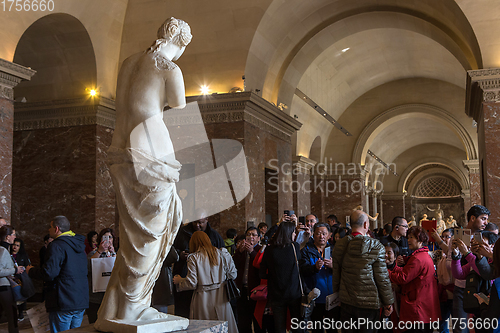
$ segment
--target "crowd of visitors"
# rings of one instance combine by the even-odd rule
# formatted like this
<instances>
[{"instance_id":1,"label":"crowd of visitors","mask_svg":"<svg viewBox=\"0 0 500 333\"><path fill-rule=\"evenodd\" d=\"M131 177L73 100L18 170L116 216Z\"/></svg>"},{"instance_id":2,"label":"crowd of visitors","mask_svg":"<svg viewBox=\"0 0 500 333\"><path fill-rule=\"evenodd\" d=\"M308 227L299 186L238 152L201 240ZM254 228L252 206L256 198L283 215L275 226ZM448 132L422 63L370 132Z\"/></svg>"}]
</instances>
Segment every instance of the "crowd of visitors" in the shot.
<instances>
[{"instance_id":1,"label":"crowd of visitors","mask_svg":"<svg viewBox=\"0 0 500 333\"><path fill-rule=\"evenodd\" d=\"M468 211L465 229L426 230L416 224L410 228L406 218L398 216L378 230L370 230L370 217L360 209L352 212L349 226L342 226L334 215L329 215L323 224L314 213L299 219L291 212L286 212L273 227L263 223L249 227L241 236L236 229L228 229L224 240L208 222L208 217L201 213L202 218L181 227L163 267L153 293L152 305L164 313L173 304L175 314L193 319L228 321L229 332L334 332L340 329L344 332L419 332L462 333L473 329L477 332L498 332L500 314L500 246L495 246L498 240L498 226L488 222L489 210L477 204ZM23 241L17 237L13 227L0 220L0 302L10 332L18 332L18 321L23 320L27 303L14 301L11 278L22 273L43 281L43 294L52 332L57 332L80 326L85 312L90 323L95 322L105 292L93 292L91 260L114 258L119 248L119 240L111 228L88 232L86 237L74 233L67 218L58 215L51 221L40 252L40 266L32 266ZM239 298L230 301L225 291L227 280L233 280L240 292Z\"/></svg>"}]
</instances>

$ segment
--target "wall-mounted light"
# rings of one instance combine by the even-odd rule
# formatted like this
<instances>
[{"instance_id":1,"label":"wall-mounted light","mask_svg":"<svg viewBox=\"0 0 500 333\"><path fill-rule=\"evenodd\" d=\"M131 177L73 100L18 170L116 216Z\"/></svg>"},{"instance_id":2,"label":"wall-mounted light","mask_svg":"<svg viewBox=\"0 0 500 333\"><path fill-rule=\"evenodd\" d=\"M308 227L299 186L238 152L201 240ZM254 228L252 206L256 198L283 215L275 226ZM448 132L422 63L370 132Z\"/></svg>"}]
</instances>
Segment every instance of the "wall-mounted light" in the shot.
<instances>
[{"instance_id":1,"label":"wall-mounted light","mask_svg":"<svg viewBox=\"0 0 500 333\"><path fill-rule=\"evenodd\" d=\"M341 51L344 53L350 49L351 48L345 48Z\"/></svg>"},{"instance_id":2,"label":"wall-mounted light","mask_svg":"<svg viewBox=\"0 0 500 333\"><path fill-rule=\"evenodd\" d=\"M201 93L204 95L208 94L209 92L209 87L205 85L202 85L200 91L201 89Z\"/></svg>"},{"instance_id":3,"label":"wall-mounted light","mask_svg":"<svg viewBox=\"0 0 500 333\"><path fill-rule=\"evenodd\" d=\"M99 89L95 88L86 88L85 90L89 95L91 97L97 97L99 94Z\"/></svg>"}]
</instances>

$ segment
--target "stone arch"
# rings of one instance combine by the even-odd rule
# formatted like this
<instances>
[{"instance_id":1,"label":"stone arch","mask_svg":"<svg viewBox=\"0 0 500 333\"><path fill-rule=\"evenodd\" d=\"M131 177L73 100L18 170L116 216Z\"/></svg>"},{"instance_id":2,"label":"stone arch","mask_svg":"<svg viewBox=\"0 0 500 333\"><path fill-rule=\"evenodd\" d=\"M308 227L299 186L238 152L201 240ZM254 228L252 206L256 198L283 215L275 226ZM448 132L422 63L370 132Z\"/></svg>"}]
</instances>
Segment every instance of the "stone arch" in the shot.
<instances>
[{"instance_id":1,"label":"stone arch","mask_svg":"<svg viewBox=\"0 0 500 333\"><path fill-rule=\"evenodd\" d=\"M85 96L85 89L96 89L97 77L97 70L95 52L89 35L83 24L76 18L68 14L58 13L44 16L36 21L27 28L18 42L14 56L14 62L36 70L37 74L29 81L24 81L15 88L16 98L24 97L30 102L44 100L58 100Z\"/></svg>"},{"instance_id":2,"label":"stone arch","mask_svg":"<svg viewBox=\"0 0 500 333\"><path fill-rule=\"evenodd\" d=\"M309 155L309 159L311 159L319 163L320 162L321 162L322 153L321 148L321 136L317 136L314 140L311 146Z\"/></svg>"},{"instance_id":3,"label":"stone arch","mask_svg":"<svg viewBox=\"0 0 500 333\"><path fill-rule=\"evenodd\" d=\"M393 123L406 117L424 117L441 123L451 129L457 135L464 147L468 159L477 159L478 154L477 149L471 136L460 122L450 113L445 110L434 106L423 104L405 104L389 109L373 119L364 129L357 140L353 153L352 162L364 165L365 163L367 151L379 133Z\"/></svg>"},{"instance_id":4,"label":"stone arch","mask_svg":"<svg viewBox=\"0 0 500 333\"><path fill-rule=\"evenodd\" d=\"M412 30L435 40L449 50L465 69L481 67L482 63L478 42L468 21L458 5L453 1L433 2L425 0L426 6L415 6L391 0L386 0L375 6L367 1L352 2L342 1L331 2L326 0L297 4L288 1L285 8L283 2L275 1L269 6L256 32L251 45L246 67L247 85L250 89L262 89L264 98L274 102L289 104L298 81L310 62L336 41L344 37L363 30L378 28L395 28ZM286 82L284 78L294 61L299 63L291 70L293 79ZM305 61L296 61L301 57ZM329 15L324 13L335 13Z\"/></svg>"},{"instance_id":5,"label":"stone arch","mask_svg":"<svg viewBox=\"0 0 500 333\"><path fill-rule=\"evenodd\" d=\"M445 167L446 169L439 170L439 173L444 173L454 178L460 185L462 189L469 189L470 187L469 181L467 176L463 170L455 165L450 160L440 157L430 157L413 163L405 169L400 178L398 185L398 192L402 193L405 191L411 194L410 183L415 184L415 183L412 179L419 175L426 175L422 169L427 166L439 165ZM427 170L431 172L435 172L437 168Z\"/></svg>"}]
</instances>

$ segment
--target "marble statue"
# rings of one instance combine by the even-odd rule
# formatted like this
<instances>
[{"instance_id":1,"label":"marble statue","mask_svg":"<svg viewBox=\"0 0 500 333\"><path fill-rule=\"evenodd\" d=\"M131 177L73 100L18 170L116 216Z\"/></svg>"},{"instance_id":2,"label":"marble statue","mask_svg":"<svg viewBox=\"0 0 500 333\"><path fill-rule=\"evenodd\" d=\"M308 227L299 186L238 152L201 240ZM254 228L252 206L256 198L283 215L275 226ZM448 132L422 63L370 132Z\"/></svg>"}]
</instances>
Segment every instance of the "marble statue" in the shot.
<instances>
[{"instance_id":1,"label":"marble statue","mask_svg":"<svg viewBox=\"0 0 500 333\"><path fill-rule=\"evenodd\" d=\"M148 50L131 56L124 61L118 76L116 100L116 124L111 146L108 151L108 162L116 194L120 220L120 247L112 274L94 326L100 331L113 332L128 331L127 325L136 326L147 325L147 332L167 332L186 329L189 323L187 319L162 313L150 306L153 287L182 221L182 211L181 202L176 192L176 184L181 166L176 159L168 130L163 121L163 107L182 108L186 106L184 82L181 69L173 62L181 56L192 37L189 25L183 21L172 17L164 22L158 31L157 39Z\"/></svg>"},{"instance_id":2,"label":"marble statue","mask_svg":"<svg viewBox=\"0 0 500 333\"><path fill-rule=\"evenodd\" d=\"M456 220L454 219L452 215L451 215L447 218L446 223L446 229L451 228L459 228L459 227Z\"/></svg>"},{"instance_id":3,"label":"marble statue","mask_svg":"<svg viewBox=\"0 0 500 333\"><path fill-rule=\"evenodd\" d=\"M421 227L422 225L422 221L428 220L428 216L427 214L423 214L422 218L419 222L419 226Z\"/></svg>"},{"instance_id":4,"label":"marble statue","mask_svg":"<svg viewBox=\"0 0 500 333\"><path fill-rule=\"evenodd\" d=\"M408 223L409 228L414 227L412 226L417 226L416 221L415 217L416 218L415 214L412 214L411 220Z\"/></svg>"},{"instance_id":5,"label":"marble statue","mask_svg":"<svg viewBox=\"0 0 500 333\"><path fill-rule=\"evenodd\" d=\"M440 204L437 205L439 206L436 209L432 209L427 206L427 210L435 212L435 219L438 220L438 215L440 215L441 219L444 217L444 212L441 208Z\"/></svg>"},{"instance_id":6,"label":"marble statue","mask_svg":"<svg viewBox=\"0 0 500 333\"><path fill-rule=\"evenodd\" d=\"M373 217L367 214L368 218L369 218L370 222L374 222L378 220L377 219L379 215L379 213L376 213L375 217L374 215ZM359 205L353 209L353 211L358 210L363 211L363 209L362 205Z\"/></svg>"}]
</instances>

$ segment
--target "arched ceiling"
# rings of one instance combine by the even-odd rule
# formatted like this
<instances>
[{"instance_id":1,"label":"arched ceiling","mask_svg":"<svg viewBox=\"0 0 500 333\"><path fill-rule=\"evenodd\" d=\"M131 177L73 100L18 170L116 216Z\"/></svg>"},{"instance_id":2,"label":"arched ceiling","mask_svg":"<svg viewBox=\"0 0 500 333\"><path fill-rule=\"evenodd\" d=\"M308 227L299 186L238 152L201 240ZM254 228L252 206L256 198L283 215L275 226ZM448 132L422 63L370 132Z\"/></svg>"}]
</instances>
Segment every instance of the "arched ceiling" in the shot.
<instances>
[{"instance_id":1,"label":"arched ceiling","mask_svg":"<svg viewBox=\"0 0 500 333\"><path fill-rule=\"evenodd\" d=\"M349 36L337 42L329 47L314 60L303 74L298 84L298 88L316 102L334 118L339 119L343 113L352 102L369 90L384 83L404 78L423 77L446 81L465 89L465 71L460 63L450 52L437 42L420 34L411 31L392 28L386 28L363 31Z\"/></svg>"},{"instance_id":2,"label":"arched ceiling","mask_svg":"<svg viewBox=\"0 0 500 333\"><path fill-rule=\"evenodd\" d=\"M481 67L481 57L475 36L467 20L455 2L451 0L435 1L404 2L393 0L371 1L367 0L351 1L291 1L274 1L264 16L255 35L247 62L246 70L249 88L261 88L260 83L264 77L263 96L271 101L289 103L291 99L290 93L295 87L294 82L286 79L287 74L297 78L297 73L287 73L298 69L300 75L316 57L337 40L360 31L377 28L400 28L421 33L437 41L450 51L466 69ZM304 57L306 61L296 60Z\"/></svg>"},{"instance_id":3,"label":"arched ceiling","mask_svg":"<svg viewBox=\"0 0 500 333\"><path fill-rule=\"evenodd\" d=\"M369 149L386 163L391 163L403 152L413 147L428 143L433 143L438 142L464 150L463 144L458 136L449 128L442 123L428 118L416 115L411 117L399 119L388 126L381 131L371 145Z\"/></svg>"}]
</instances>

